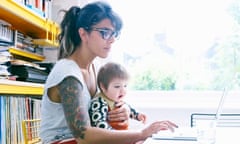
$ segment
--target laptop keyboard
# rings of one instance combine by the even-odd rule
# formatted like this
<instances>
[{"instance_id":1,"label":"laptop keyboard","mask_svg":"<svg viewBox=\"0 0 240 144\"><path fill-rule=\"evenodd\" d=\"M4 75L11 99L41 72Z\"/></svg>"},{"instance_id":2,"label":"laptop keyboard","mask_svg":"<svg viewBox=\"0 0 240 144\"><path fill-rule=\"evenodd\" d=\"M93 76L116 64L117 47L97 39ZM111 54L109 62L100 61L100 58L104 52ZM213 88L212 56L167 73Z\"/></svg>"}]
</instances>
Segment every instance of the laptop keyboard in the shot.
<instances>
[{"instance_id":1,"label":"laptop keyboard","mask_svg":"<svg viewBox=\"0 0 240 144\"><path fill-rule=\"evenodd\" d=\"M170 140L181 140L188 141L186 140L193 141L197 141L197 132L195 128L188 127L184 128L186 127L179 127L181 128L176 128L174 132L172 132L168 130L163 131L159 131L157 134L153 134L152 137L153 139Z\"/></svg>"}]
</instances>

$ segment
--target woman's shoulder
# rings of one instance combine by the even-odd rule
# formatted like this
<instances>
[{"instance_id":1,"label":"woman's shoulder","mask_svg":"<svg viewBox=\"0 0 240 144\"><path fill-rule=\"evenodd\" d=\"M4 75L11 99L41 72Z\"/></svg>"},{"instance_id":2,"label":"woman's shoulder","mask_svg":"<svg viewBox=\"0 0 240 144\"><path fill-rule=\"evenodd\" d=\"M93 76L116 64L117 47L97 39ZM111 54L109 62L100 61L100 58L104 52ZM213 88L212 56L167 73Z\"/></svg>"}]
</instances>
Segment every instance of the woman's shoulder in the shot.
<instances>
[{"instance_id":1,"label":"woman's shoulder","mask_svg":"<svg viewBox=\"0 0 240 144\"><path fill-rule=\"evenodd\" d=\"M62 59L58 61L57 61L54 66L52 70L54 72L58 71L57 72L61 71L61 73L65 73L64 72L68 73L72 71L72 72L79 71L80 71L80 69L76 63L72 60L68 59Z\"/></svg>"},{"instance_id":2,"label":"woman's shoulder","mask_svg":"<svg viewBox=\"0 0 240 144\"><path fill-rule=\"evenodd\" d=\"M53 68L48 76L47 83L51 83L51 86L53 82L54 84L58 83L64 79L65 77L69 76L73 76L77 78L81 81L83 80L80 69L76 63L74 61L66 59L62 59L62 60L57 61Z\"/></svg>"},{"instance_id":3,"label":"woman's shoulder","mask_svg":"<svg viewBox=\"0 0 240 144\"><path fill-rule=\"evenodd\" d=\"M61 59L57 61L55 65L58 66L66 66L64 65L68 66L77 65L76 62L70 59Z\"/></svg>"}]
</instances>

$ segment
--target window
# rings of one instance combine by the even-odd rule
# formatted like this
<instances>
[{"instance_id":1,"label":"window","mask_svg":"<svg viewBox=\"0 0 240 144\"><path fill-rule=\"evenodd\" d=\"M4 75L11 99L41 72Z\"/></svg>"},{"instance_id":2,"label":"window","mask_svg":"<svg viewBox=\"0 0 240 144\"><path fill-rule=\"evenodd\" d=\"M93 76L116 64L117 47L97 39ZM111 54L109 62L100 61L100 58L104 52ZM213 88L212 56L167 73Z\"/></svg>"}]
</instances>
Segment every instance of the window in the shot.
<instances>
[{"instance_id":1,"label":"window","mask_svg":"<svg viewBox=\"0 0 240 144\"><path fill-rule=\"evenodd\" d=\"M123 63L131 73L131 89L134 90L222 90L228 83L232 89L239 89L240 73L240 0L182 0L150 0L146 1L108 0L121 16L124 22L124 26L120 38L113 46L114 49L111 54L110 59Z\"/></svg>"}]
</instances>

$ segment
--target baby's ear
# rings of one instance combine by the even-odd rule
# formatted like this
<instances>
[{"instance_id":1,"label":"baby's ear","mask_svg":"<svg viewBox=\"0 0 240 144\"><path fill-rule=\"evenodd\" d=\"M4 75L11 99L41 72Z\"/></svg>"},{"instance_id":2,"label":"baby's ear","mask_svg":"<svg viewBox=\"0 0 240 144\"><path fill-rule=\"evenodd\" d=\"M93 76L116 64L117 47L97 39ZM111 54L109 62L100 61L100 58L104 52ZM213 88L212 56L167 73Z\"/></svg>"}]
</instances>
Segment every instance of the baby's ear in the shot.
<instances>
[{"instance_id":1,"label":"baby's ear","mask_svg":"<svg viewBox=\"0 0 240 144\"><path fill-rule=\"evenodd\" d=\"M102 83L100 83L100 88L102 92L103 92L107 91L107 87L106 89Z\"/></svg>"}]
</instances>

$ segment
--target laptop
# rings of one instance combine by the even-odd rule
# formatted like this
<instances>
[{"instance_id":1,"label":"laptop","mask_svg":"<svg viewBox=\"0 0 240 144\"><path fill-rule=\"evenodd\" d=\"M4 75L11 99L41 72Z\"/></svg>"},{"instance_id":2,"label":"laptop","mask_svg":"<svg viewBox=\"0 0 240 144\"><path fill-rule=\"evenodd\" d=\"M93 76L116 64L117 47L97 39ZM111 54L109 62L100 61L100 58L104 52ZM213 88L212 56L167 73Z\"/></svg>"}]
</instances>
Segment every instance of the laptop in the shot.
<instances>
[{"instance_id":1,"label":"laptop","mask_svg":"<svg viewBox=\"0 0 240 144\"><path fill-rule=\"evenodd\" d=\"M218 107L216 112L216 116L215 117L217 123L219 119L223 109L223 105L228 91L227 88L228 87L225 87L222 94Z\"/></svg>"},{"instance_id":2,"label":"laptop","mask_svg":"<svg viewBox=\"0 0 240 144\"><path fill-rule=\"evenodd\" d=\"M181 128L176 128L174 132L172 132L168 130L164 131L160 131L157 133L152 135L153 140L154 139L165 140L174 140L193 141L197 141L197 129L194 127L179 127ZM224 102L228 91L227 88L224 88L220 101L218 105L218 106L215 117L216 122L218 122L220 115L222 112Z\"/></svg>"}]
</instances>

